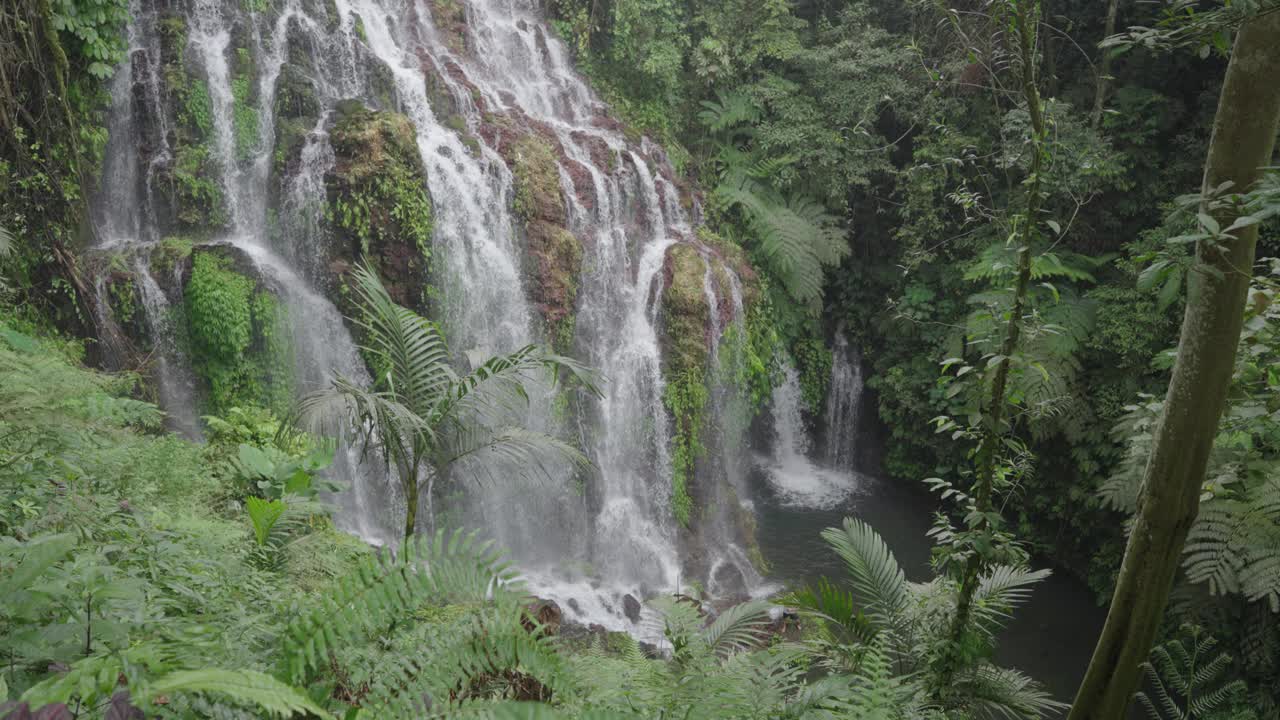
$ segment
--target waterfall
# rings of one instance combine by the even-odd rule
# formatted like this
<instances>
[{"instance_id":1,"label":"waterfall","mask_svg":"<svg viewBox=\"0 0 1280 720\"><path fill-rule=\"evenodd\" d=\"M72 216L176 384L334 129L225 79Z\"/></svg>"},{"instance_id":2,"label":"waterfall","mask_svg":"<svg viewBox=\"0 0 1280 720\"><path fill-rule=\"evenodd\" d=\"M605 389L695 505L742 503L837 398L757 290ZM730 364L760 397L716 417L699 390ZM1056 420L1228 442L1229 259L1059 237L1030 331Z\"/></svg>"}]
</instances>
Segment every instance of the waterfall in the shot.
<instances>
[{"instance_id":1,"label":"waterfall","mask_svg":"<svg viewBox=\"0 0 1280 720\"><path fill-rule=\"evenodd\" d=\"M166 412L167 426L173 431L193 440L200 440L203 435L196 412L196 385L188 359L176 341L176 334L172 326L173 313L167 297L150 272L150 253L146 252L138 255L135 261L134 269L143 310L156 355L156 384L159 403Z\"/></svg>"},{"instance_id":2,"label":"waterfall","mask_svg":"<svg viewBox=\"0 0 1280 720\"><path fill-rule=\"evenodd\" d=\"M824 467L809 458L812 441L804 420L804 403L799 375L793 366L785 367L784 381L773 391L772 400L774 447L772 456L766 463L766 471L770 484L782 503L789 506L816 508L835 508L846 500L857 488L857 477L838 468Z\"/></svg>"},{"instance_id":3,"label":"waterfall","mask_svg":"<svg viewBox=\"0 0 1280 720\"><path fill-rule=\"evenodd\" d=\"M863 386L861 359L842 333L837 333L833 348L832 371L826 403L825 428L825 461L828 466L838 470L851 471L855 469L860 410Z\"/></svg>"},{"instance_id":4,"label":"waterfall","mask_svg":"<svg viewBox=\"0 0 1280 720\"><path fill-rule=\"evenodd\" d=\"M744 322L742 282L732 268L696 238L697 209L683 207L672 168L657 145L631 141L571 65L567 48L545 26L537 0L466 0L463 14L434 15L451 5L427 0L274 0L264 4L225 0L133 0L129 56L113 81L104 187L95 204L103 252L127 252L156 354L157 388L176 429L194 435L196 400L189 366L169 317L183 278L153 278L151 260L165 236L191 232L197 245L219 247L245 262L280 301L290 329L296 391L314 390L336 373L364 383L369 376L337 306L326 195L335 165L334 120L346 100L408 117L433 207L431 258L438 287L432 305L462 371L471 357L509 351L547 339L532 283L527 217L518 215L513 131L549 146L564 207L563 227L581 246L571 353L602 372L604 397L568 396L572 417L563 417L566 398L548 384L532 388L528 422L535 429L575 438L594 465L585 474L566 467L549 480L527 483L488 482L447 497L447 521L480 527L511 552L537 592L562 600L571 619L631 628L622 611L624 596L650 597L694 582L743 593L761 586L734 517L751 509L742 462L745 422L719 423L742 405L728 378L710 382L713 431L706 460L706 513L695 530L680 528L672 515L670 421L664 402L661 305L668 254L677 245L694 246L705 262L703 293L710 312L706 339L713 368L721 362L721 337ZM346 446L332 470L351 486L338 499L340 526L373 542L392 542L404 513L394 479ZM208 95L202 165L221 193L198 228L176 214L173 187L181 153L177 102L191 102L198 87ZM288 149L278 114L282 87L299 76L312 88L317 107ZM175 61L184 69L190 89L163 85Z\"/></svg>"}]
</instances>

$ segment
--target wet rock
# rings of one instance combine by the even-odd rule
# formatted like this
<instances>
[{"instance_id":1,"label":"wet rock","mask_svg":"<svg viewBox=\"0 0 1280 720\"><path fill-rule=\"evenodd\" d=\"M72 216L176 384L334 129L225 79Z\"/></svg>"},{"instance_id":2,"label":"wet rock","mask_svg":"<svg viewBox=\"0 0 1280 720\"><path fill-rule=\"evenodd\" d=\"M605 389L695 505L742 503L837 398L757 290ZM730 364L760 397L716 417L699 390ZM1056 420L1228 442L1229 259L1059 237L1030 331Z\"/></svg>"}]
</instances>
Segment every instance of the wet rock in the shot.
<instances>
[{"instance_id":1,"label":"wet rock","mask_svg":"<svg viewBox=\"0 0 1280 720\"><path fill-rule=\"evenodd\" d=\"M521 623L528 632L542 636L554 636L558 634L563 620L563 614L561 608L554 600L546 599L538 599L527 606L522 610Z\"/></svg>"},{"instance_id":2,"label":"wet rock","mask_svg":"<svg viewBox=\"0 0 1280 720\"><path fill-rule=\"evenodd\" d=\"M668 248L663 266L664 278L660 335L663 352L662 358L664 375L669 379L689 373L702 377L705 373L710 350L707 334L709 326L710 312L704 290L705 262L696 248L689 244L677 243Z\"/></svg>"},{"instance_id":3,"label":"wet rock","mask_svg":"<svg viewBox=\"0 0 1280 720\"><path fill-rule=\"evenodd\" d=\"M627 594L622 597L623 610L624 616L628 618L633 624L638 624L641 614L641 604L632 594Z\"/></svg>"},{"instance_id":4,"label":"wet rock","mask_svg":"<svg viewBox=\"0 0 1280 720\"><path fill-rule=\"evenodd\" d=\"M652 643L641 641L638 644L641 651L646 658L654 660L663 658L663 656L658 646Z\"/></svg>"},{"instance_id":5,"label":"wet rock","mask_svg":"<svg viewBox=\"0 0 1280 720\"><path fill-rule=\"evenodd\" d=\"M464 53L468 48L467 28L465 8L460 0L428 0L433 20L437 30L450 50L455 53Z\"/></svg>"},{"instance_id":6,"label":"wet rock","mask_svg":"<svg viewBox=\"0 0 1280 720\"><path fill-rule=\"evenodd\" d=\"M577 614L581 614L582 610L577 600L573 598L569 598L566 603L571 610Z\"/></svg>"},{"instance_id":7,"label":"wet rock","mask_svg":"<svg viewBox=\"0 0 1280 720\"><path fill-rule=\"evenodd\" d=\"M355 260L364 255L374 263L395 302L421 311L426 310L432 225L432 202L426 186L426 175L417 146L415 129L407 117L398 113L372 110L355 101L339 103L330 137L335 156L334 168L325 176L328 205L326 213L337 240L330 249L329 265L336 259Z\"/></svg>"}]
</instances>

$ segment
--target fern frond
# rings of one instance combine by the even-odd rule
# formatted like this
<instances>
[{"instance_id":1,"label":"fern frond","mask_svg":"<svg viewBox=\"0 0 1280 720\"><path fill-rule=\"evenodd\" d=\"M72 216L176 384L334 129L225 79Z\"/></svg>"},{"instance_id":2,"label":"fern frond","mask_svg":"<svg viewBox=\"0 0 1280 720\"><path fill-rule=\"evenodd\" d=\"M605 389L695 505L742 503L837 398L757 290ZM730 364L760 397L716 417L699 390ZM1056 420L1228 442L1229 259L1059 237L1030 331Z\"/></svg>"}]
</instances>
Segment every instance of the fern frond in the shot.
<instances>
[{"instance_id":1,"label":"fern frond","mask_svg":"<svg viewBox=\"0 0 1280 720\"><path fill-rule=\"evenodd\" d=\"M386 551L361 558L355 572L339 581L334 589L313 602L319 606L291 622L286 633L284 653L290 677L300 681L309 671L327 664L330 649L359 642L427 602L466 601L477 602L519 594L520 589L514 572L488 542L477 542L475 533L456 531L447 537L440 531L432 538L417 535L408 540L396 556Z\"/></svg>"},{"instance_id":2,"label":"fern frond","mask_svg":"<svg viewBox=\"0 0 1280 720\"><path fill-rule=\"evenodd\" d=\"M1138 702L1152 720L1197 720L1208 717L1216 710L1231 702L1238 702L1248 689L1241 680L1222 681L1232 662L1232 657L1224 653L1212 655L1217 640L1195 626L1185 625L1180 628L1180 636L1153 648L1149 658L1143 665L1147 688L1135 695Z\"/></svg>"},{"instance_id":3,"label":"fern frond","mask_svg":"<svg viewBox=\"0 0 1280 720\"><path fill-rule=\"evenodd\" d=\"M703 108L698 114L699 122L713 133L721 133L739 126L757 123L762 115L761 110L750 97L742 93L717 93L718 102L705 100L701 103Z\"/></svg>"},{"instance_id":4,"label":"fern frond","mask_svg":"<svg viewBox=\"0 0 1280 720\"><path fill-rule=\"evenodd\" d=\"M460 632L457 627L434 635L408 653L401 652L382 661L367 695L361 699L361 705L378 717L410 717L459 711L473 701L495 696L512 696L506 691L512 682L527 690L532 684L543 697L570 691L569 678L551 638L530 634L520 622L519 607L511 602L477 612Z\"/></svg>"},{"instance_id":5,"label":"fern frond","mask_svg":"<svg viewBox=\"0 0 1280 720\"><path fill-rule=\"evenodd\" d=\"M241 704L253 706L265 712L271 717L288 717L299 715L321 718L331 718L332 716L299 691L269 675L249 670L200 669L176 671L156 679L146 686L150 698L181 693L210 693L230 698Z\"/></svg>"},{"instance_id":6,"label":"fern frond","mask_svg":"<svg viewBox=\"0 0 1280 720\"><path fill-rule=\"evenodd\" d=\"M1066 709L1069 705L1057 701L1035 681L1018 671L983 663L957 677L957 696L964 698L966 706L974 716L1001 717L1011 720L1038 720Z\"/></svg>"}]
</instances>

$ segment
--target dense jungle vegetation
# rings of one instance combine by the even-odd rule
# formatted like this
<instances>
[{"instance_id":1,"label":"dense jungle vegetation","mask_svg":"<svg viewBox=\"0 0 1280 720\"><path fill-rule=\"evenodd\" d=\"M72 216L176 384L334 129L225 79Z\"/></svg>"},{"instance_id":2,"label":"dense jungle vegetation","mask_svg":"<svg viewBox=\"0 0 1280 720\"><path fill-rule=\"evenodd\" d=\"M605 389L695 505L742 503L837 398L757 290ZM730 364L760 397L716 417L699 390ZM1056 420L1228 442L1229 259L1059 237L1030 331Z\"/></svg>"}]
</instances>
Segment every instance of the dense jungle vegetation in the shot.
<instances>
[{"instance_id":1,"label":"dense jungle vegetation","mask_svg":"<svg viewBox=\"0 0 1280 720\"><path fill-rule=\"evenodd\" d=\"M190 260L183 337L202 385L203 443L166 431L148 361L106 371L109 338L95 321L106 296L122 326L140 312L133 295L95 292L87 258L107 130L108 82L128 49L126 0L10 0L0 10L0 713L4 718L467 717L490 718L1005 718L1269 720L1280 718L1280 302L1280 6L1270 0L548 0L542 10L581 71L634 135L653 138L701 203L700 237L749 265L759 294L747 317L736 381L762 413L788 356L799 374L808 417L820 418L832 361L828 340L838 330L860 348L880 436L882 474L933 498L933 579L912 583L871 522L853 519L819 532L846 573L714 612L685 594L647 599L666 643L656 648L622 633L562 627L559 611L529 596L501 549L437 522L437 500L495 455L541 473L591 464L575 443L522 426L527 384L548 375L590 398L610 381L576 359L549 320L547 342L456 369L439 325L426 318L432 293L372 263L356 266L340 302L375 380L367 387L348 377L297 401L272 343L284 316L226 257L191 250L216 211L190 217L191 237L164 240L165 251ZM993 662L1002 629L1050 568L1085 581L1111 613L1076 698L1053 698L1025 673ZM398 474L409 508L399 549L375 549L337 529L330 516L335 425L343 425ZM399 164L334 212L371 256L393 234L428 260L432 209ZM681 367L664 396L674 422L674 513L686 527L708 393L705 376ZM557 197L555 158L532 147L515 204L532 228ZM365 131L390 148L411 131L355 110L333 134L337 140ZM195 170L174 180L201 203L219 191ZM577 281L561 277L541 289L571 307ZM464 16L466 2L431 0L432 13ZM779 619L778 606L794 608L799 627ZM254 12L283 0L239 0ZM179 134L209 122L195 112Z\"/></svg>"}]
</instances>

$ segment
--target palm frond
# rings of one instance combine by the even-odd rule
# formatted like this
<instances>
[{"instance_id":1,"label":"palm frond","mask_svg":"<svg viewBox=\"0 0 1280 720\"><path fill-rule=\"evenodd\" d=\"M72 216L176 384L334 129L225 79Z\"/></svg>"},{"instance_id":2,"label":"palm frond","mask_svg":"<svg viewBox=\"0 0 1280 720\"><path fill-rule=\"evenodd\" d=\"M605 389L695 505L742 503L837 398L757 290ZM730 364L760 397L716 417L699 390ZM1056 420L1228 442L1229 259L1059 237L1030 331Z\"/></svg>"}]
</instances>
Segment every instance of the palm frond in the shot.
<instances>
[{"instance_id":1,"label":"palm frond","mask_svg":"<svg viewBox=\"0 0 1280 720\"><path fill-rule=\"evenodd\" d=\"M386 366L375 382L387 386L403 404L417 414L425 417L438 400L456 381L456 375L449 364L447 346L434 325L414 312L395 303L374 270L366 263L358 266L354 272L356 292L365 314L355 321L366 331L365 349L385 362Z\"/></svg>"},{"instance_id":2,"label":"palm frond","mask_svg":"<svg viewBox=\"0 0 1280 720\"><path fill-rule=\"evenodd\" d=\"M439 453L442 463L459 466L449 472L480 479L495 480L494 472L509 475L514 471L515 475L523 479L531 478L552 480L561 475L567 466L574 468L590 467L590 461L578 448L551 435L514 426L493 429L476 425L457 425L452 433L442 438Z\"/></svg>"},{"instance_id":3,"label":"palm frond","mask_svg":"<svg viewBox=\"0 0 1280 720\"><path fill-rule=\"evenodd\" d=\"M1012 615L1012 611L1028 599L1033 585L1042 581L1050 576L1051 571L1047 569L1033 571L1011 566L1002 565L991 568L988 574L982 579L974 596L974 618L988 635L993 635Z\"/></svg>"},{"instance_id":4,"label":"palm frond","mask_svg":"<svg viewBox=\"0 0 1280 720\"><path fill-rule=\"evenodd\" d=\"M365 388L340 376L333 379L330 387L304 395L293 407L287 420L288 424L318 436L342 436L351 431L367 450L375 448L389 455L389 460L396 462L406 461L408 452L418 443L433 444L436 440L436 429L411 408L402 403L398 394Z\"/></svg>"},{"instance_id":5,"label":"palm frond","mask_svg":"<svg viewBox=\"0 0 1280 720\"><path fill-rule=\"evenodd\" d=\"M559 372L563 370L596 396L600 395L597 378L592 370L572 359L547 352L539 346L528 345L509 354L492 357L453 384L436 411L439 416L464 415L469 412L484 416L496 412L512 412L528 402L527 384L538 371L544 373L548 379L555 381Z\"/></svg>"},{"instance_id":6,"label":"palm frond","mask_svg":"<svg viewBox=\"0 0 1280 720\"><path fill-rule=\"evenodd\" d=\"M708 647L712 652L727 653L745 650L760 643L763 631L769 621L769 607L767 603L757 601L738 604L724 611L702 633Z\"/></svg>"},{"instance_id":7,"label":"palm frond","mask_svg":"<svg viewBox=\"0 0 1280 720\"><path fill-rule=\"evenodd\" d=\"M905 575L886 543L869 525L856 518L845 518L842 528L827 528L822 533L822 537L844 561L850 573L850 581L855 593L855 599L865 607L869 616L878 624L880 630L889 629L899 621L907 605L908 597Z\"/></svg>"}]
</instances>

